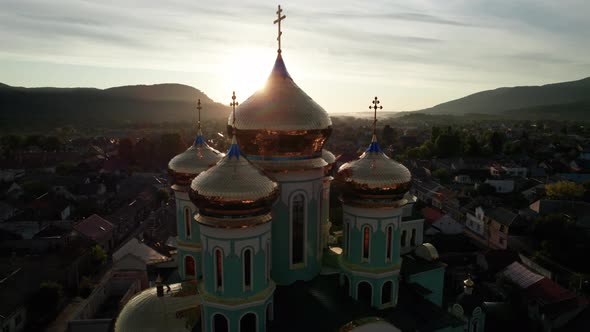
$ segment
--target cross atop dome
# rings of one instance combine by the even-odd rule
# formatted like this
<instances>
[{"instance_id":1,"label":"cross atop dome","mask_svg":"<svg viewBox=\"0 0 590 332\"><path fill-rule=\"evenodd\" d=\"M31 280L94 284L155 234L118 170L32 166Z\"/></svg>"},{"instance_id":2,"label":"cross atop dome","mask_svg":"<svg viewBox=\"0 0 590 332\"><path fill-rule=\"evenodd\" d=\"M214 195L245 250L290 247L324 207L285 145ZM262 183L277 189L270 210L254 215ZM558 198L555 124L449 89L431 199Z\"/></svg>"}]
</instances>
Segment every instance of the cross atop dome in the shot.
<instances>
[{"instance_id":1,"label":"cross atop dome","mask_svg":"<svg viewBox=\"0 0 590 332\"><path fill-rule=\"evenodd\" d=\"M273 24L277 24L278 22L278 35L277 39L278 43L278 49L277 51L280 55L281 51L281 38L282 34L281 27L281 21L286 18L286 15L281 15L283 10L282 10L280 5L278 5L278 9L276 13L278 18L273 22Z\"/></svg>"},{"instance_id":2,"label":"cross atop dome","mask_svg":"<svg viewBox=\"0 0 590 332\"><path fill-rule=\"evenodd\" d=\"M378 144L376 134L376 126L377 120L376 115L377 109L381 109L384 108L380 105L380 102L376 96L372 102L373 106L369 106L369 109L373 109L374 111L373 130L373 134L370 146L368 147L367 152L381 152L381 150Z\"/></svg>"},{"instance_id":3,"label":"cross atop dome","mask_svg":"<svg viewBox=\"0 0 590 332\"><path fill-rule=\"evenodd\" d=\"M240 154L240 150L238 144L237 145L236 133L235 118L236 120L235 113L235 108L240 104L236 101L236 97L235 92L234 90L232 96L232 103L231 101L230 105L232 108L232 113L233 117L232 124L232 140L230 148L227 154L229 159L230 158L234 157L239 160Z\"/></svg>"}]
</instances>

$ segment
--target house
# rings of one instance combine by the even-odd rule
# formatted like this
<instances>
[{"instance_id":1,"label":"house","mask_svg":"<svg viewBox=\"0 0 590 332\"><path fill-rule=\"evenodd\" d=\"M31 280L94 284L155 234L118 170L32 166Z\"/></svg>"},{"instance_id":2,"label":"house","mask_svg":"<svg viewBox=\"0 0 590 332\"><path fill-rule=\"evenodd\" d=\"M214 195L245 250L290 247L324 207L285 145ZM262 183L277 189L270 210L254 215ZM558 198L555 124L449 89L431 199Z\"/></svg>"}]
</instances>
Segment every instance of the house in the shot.
<instances>
[{"instance_id":1,"label":"house","mask_svg":"<svg viewBox=\"0 0 590 332\"><path fill-rule=\"evenodd\" d=\"M411 193L417 197L420 200L430 205L432 198L433 194L442 187L440 184L433 181L427 180L423 181L418 179L413 179L413 185L411 191Z\"/></svg>"},{"instance_id":2,"label":"house","mask_svg":"<svg viewBox=\"0 0 590 332\"><path fill-rule=\"evenodd\" d=\"M430 228L425 231L425 235L433 235L437 234L450 235L462 234L464 231L464 225L458 222L450 215L446 214L431 224Z\"/></svg>"},{"instance_id":3,"label":"house","mask_svg":"<svg viewBox=\"0 0 590 332\"><path fill-rule=\"evenodd\" d=\"M513 192L515 187L515 183L514 179L508 178L495 178L491 179L488 179L484 182L486 183L493 187L497 193L509 193Z\"/></svg>"},{"instance_id":4,"label":"house","mask_svg":"<svg viewBox=\"0 0 590 332\"><path fill-rule=\"evenodd\" d=\"M80 222L73 227L76 231L85 237L95 242L105 249L108 253L112 250L114 246L114 226L109 222L96 214L94 214Z\"/></svg>"},{"instance_id":5,"label":"house","mask_svg":"<svg viewBox=\"0 0 590 332\"><path fill-rule=\"evenodd\" d=\"M518 221L518 215L504 208L497 207L493 208L485 209L485 215L489 218L488 227L488 232L489 236L488 243L488 247L499 249L507 249L508 243L508 235L510 227Z\"/></svg>"},{"instance_id":6,"label":"house","mask_svg":"<svg viewBox=\"0 0 590 332\"><path fill-rule=\"evenodd\" d=\"M526 177L528 173L528 168L520 166L513 163L505 163L503 164L493 164L490 168L490 174L497 177L505 176L518 177Z\"/></svg>"},{"instance_id":7,"label":"house","mask_svg":"<svg viewBox=\"0 0 590 332\"><path fill-rule=\"evenodd\" d=\"M558 329L564 326L573 319L588 306L588 301L578 296L549 279L533 272L518 262L514 262L505 268L499 275L513 284L520 290L522 295L526 300L527 311L530 319L539 323L542 327L542 331L550 331L554 329Z\"/></svg>"}]
</instances>

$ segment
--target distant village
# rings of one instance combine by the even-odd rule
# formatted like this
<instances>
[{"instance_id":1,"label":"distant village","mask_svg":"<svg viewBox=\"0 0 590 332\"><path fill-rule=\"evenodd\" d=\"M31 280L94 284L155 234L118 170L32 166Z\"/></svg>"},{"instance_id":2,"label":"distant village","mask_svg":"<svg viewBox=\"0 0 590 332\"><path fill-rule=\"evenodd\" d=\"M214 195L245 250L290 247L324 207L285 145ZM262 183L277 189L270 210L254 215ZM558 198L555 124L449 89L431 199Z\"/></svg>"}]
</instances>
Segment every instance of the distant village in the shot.
<instances>
[{"instance_id":1,"label":"distant village","mask_svg":"<svg viewBox=\"0 0 590 332\"><path fill-rule=\"evenodd\" d=\"M401 245L408 250L428 241L438 249L441 261L445 264L445 299L454 298L461 292L466 274L473 278L486 309L486 322L493 332L510 326L522 331L586 331L590 325L590 266L586 253L590 251L590 129L582 125L556 121L477 121L454 123L438 119L412 120L401 118L387 118L378 122L379 140L382 148L411 171L413 178L411 193L417 197L415 217L424 219L424 229L415 234L402 234ZM88 135L74 131L24 135L7 135L0 137L0 323L3 332L24 331L86 331L88 326L100 326L107 332L122 306L137 293L153 285L157 275L172 282L177 276L175 207L166 166L171 157L186 149L195 137L194 126L185 125L180 132L162 132L152 128ZM333 133L324 147L336 156L336 167L355 159L363 152L372 133L370 120L336 116ZM331 245L338 247L342 241L342 214L337 195L339 187L332 185L333 198L330 205ZM223 152L228 145L225 122L212 123L204 127L211 146Z\"/></svg>"}]
</instances>

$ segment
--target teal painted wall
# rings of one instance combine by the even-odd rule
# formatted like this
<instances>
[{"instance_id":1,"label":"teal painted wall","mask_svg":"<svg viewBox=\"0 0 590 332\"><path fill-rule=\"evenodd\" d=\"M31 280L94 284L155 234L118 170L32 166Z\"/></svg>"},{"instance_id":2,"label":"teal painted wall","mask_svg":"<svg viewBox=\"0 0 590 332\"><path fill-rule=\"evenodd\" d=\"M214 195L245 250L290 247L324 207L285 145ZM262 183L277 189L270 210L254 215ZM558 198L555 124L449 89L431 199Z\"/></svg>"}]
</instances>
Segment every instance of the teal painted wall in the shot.
<instances>
[{"instance_id":1,"label":"teal painted wall","mask_svg":"<svg viewBox=\"0 0 590 332\"><path fill-rule=\"evenodd\" d=\"M415 274L408 277L408 282L414 282L430 290L432 293L426 296L425 298L439 306L442 306L443 295L444 273L445 269L443 267Z\"/></svg>"},{"instance_id":2,"label":"teal painted wall","mask_svg":"<svg viewBox=\"0 0 590 332\"><path fill-rule=\"evenodd\" d=\"M196 275L197 279L202 277L202 257L201 253L196 251L186 250L182 248L177 248L178 269L181 280L193 279L194 278L186 275L185 264L185 257L188 255L192 256L195 261Z\"/></svg>"},{"instance_id":3,"label":"teal painted wall","mask_svg":"<svg viewBox=\"0 0 590 332\"><path fill-rule=\"evenodd\" d=\"M245 314L252 313L256 314L257 318L257 331L261 332L266 331L267 319L267 310L270 310L272 316L273 297L271 297L267 300L259 304L240 309L224 309L218 308L204 304L202 307L202 322L203 331L213 331L213 318L215 314L221 314L225 316L229 323L229 332L239 332L240 326L240 320Z\"/></svg>"},{"instance_id":4,"label":"teal painted wall","mask_svg":"<svg viewBox=\"0 0 590 332\"><path fill-rule=\"evenodd\" d=\"M208 242L210 246L203 253L203 277L205 284L205 290L210 293L224 297L233 297L244 298L252 295L267 288L269 284L266 275L266 249L263 245L257 252L252 247L248 247L252 253L252 284L250 290L244 290L243 281L243 251L238 255L234 254L235 242L255 238L260 241L263 234L259 236L229 240L203 236L204 239L211 239L220 243L229 243L230 253L224 252L223 248L215 246L212 242ZM216 281L214 253L216 248L219 248L224 253L223 262L223 290L219 292L216 288Z\"/></svg>"},{"instance_id":5,"label":"teal painted wall","mask_svg":"<svg viewBox=\"0 0 590 332\"><path fill-rule=\"evenodd\" d=\"M180 198L176 194L176 214L177 234L177 238L185 242L198 243L200 242L200 236L198 224L194 219L197 210L190 200L185 200ZM187 238L185 223L185 208L189 209L190 220L191 224L191 234L190 238Z\"/></svg>"},{"instance_id":6,"label":"teal painted wall","mask_svg":"<svg viewBox=\"0 0 590 332\"><path fill-rule=\"evenodd\" d=\"M396 274L386 277L378 278L372 278L364 276L356 276L348 271L343 271L340 276L340 283L342 287L345 283L344 280L348 277L349 283L348 295L357 300L359 300L358 296L359 284L362 282L368 282L371 286L371 306L381 309L394 306L397 304L399 283L399 276ZM387 282L391 282L392 284L390 295L392 300L383 304L383 285Z\"/></svg>"},{"instance_id":7,"label":"teal painted wall","mask_svg":"<svg viewBox=\"0 0 590 332\"><path fill-rule=\"evenodd\" d=\"M359 228L355 227L355 222L356 216L349 214L344 214L344 221L348 226L349 235L343 233L344 239L343 258L350 263L371 268L383 268L397 265L401 263L400 248L400 228L393 226L392 241L392 251L391 260L386 260L387 227L382 230L381 224L383 219L389 218L371 218L363 217L363 219L369 219L378 221L376 229L373 225L368 224L364 224L360 221ZM363 234L364 227L369 227L370 231L370 239L369 243L370 247L369 256L369 260L365 261L362 256L363 242L364 239ZM350 243L346 242L349 238ZM345 246L351 246L348 248Z\"/></svg>"},{"instance_id":8,"label":"teal painted wall","mask_svg":"<svg viewBox=\"0 0 590 332\"><path fill-rule=\"evenodd\" d=\"M321 267L321 256L319 250L319 245L321 229L320 213L318 200L308 197L306 203L307 226L306 231L307 239L305 245L305 264L291 265L290 246L291 241L290 224L290 207L280 200L273 206L272 213L273 218L272 233L272 278L278 284L283 285L287 285L299 280L310 280L319 274ZM299 193L296 190L293 194Z\"/></svg>"}]
</instances>

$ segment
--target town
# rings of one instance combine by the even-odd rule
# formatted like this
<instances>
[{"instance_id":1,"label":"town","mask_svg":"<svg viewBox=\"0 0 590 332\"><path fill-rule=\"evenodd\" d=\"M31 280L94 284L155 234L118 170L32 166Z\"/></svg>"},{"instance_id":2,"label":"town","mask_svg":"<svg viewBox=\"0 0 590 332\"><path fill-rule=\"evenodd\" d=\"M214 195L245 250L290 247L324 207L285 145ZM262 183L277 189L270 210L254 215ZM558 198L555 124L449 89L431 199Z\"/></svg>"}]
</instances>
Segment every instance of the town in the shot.
<instances>
[{"instance_id":1,"label":"town","mask_svg":"<svg viewBox=\"0 0 590 332\"><path fill-rule=\"evenodd\" d=\"M480 300L486 311L486 327L492 330L582 331L589 323L590 267L585 256L590 247L590 129L580 122L453 118L423 115L386 116L378 120L377 135L383 151L409 168L412 175L411 193L416 197L413 219L423 219L423 228L412 234L402 233L401 246L409 251L423 243L433 243L445 267L443 308L451 306L455 297L462 292L463 281L468 274L477 286ZM183 123L176 132L163 128L135 128L119 129L111 135L86 136L74 129L53 131L48 136L37 133L6 135L0 138L0 186L1 314L4 331L38 330L59 331L83 331L89 326L103 326L107 331L123 306L137 293L153 284L157 277L172 282L179 280L176 241L176 208L166 163L194 140L195 125ZM343 164L356 159L370 140L373 120L368 117L338 116L332 118L335 129L324 147L336 156L334 170ZM342 246L342 210L337 185L331 185L329 246ZM221 151L229 147L225 122L212 120L202 126L209 145Z\"/></svg>"}]
</instances>

